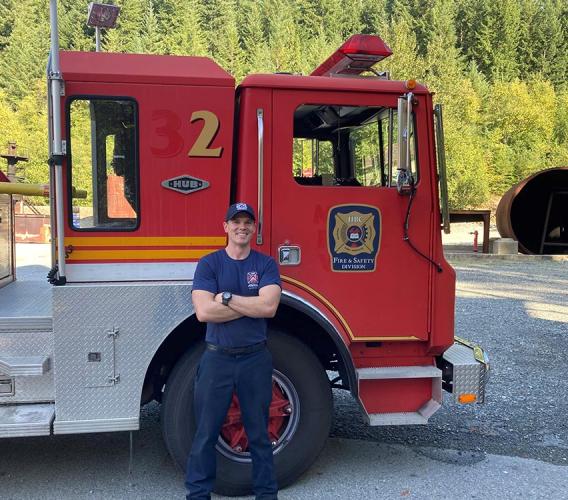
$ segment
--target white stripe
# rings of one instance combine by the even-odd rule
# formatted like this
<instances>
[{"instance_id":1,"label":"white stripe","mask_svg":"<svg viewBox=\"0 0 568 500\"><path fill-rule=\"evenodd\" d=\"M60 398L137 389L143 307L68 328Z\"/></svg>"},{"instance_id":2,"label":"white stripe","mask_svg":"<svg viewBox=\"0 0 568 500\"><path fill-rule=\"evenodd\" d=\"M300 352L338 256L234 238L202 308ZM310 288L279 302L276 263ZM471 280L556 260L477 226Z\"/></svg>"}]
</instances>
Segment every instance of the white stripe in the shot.
<instances>
[{"instance_id":1,"label":"white stripe","mask_svg":"<svg viewBox=\"0 0 568 500\"><path fill-rule=\"evenodd\" d=\"M135 281L188 280L193 280L197 262L169 262L167 263L125 263L75 264L68 263L66 267L66 277L68 282L90 282Z\"/></svg>"}]
</instances>

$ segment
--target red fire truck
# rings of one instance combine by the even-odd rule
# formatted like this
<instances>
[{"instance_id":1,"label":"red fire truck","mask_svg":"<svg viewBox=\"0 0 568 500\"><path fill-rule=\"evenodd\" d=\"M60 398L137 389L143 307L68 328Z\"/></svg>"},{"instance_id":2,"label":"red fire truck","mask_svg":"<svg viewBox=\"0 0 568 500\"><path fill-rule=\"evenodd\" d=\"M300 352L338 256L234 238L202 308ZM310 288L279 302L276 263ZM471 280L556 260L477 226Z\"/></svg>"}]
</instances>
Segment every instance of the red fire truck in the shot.
<instances>
[{"instance_id":1,"label":"red fire truck","mask_svg":"<svg viewBox=\"0 0 568 500\"><path fill-rule=\"evenodd\" d=\"M234 78L209 58L86 52L58 52L56 23L52 19L52 48L48 70L50 95L50 196L54 231L50 285L16 280L0 289L0 437L137 430L141 403L159 400L164 441L175 462L184 467L193 434L192 395L197 360L203 349L204 327L195 317L189 292L198 258L226 245L221 222L228 203L241 200L257 206L258 226L254 247L276 258L283 282L282 300L276 317L269 324L269 346L274 359L273 394L269 423L279 484L285 487L307 469L321 450L332 425L332 388L348 390L359 403L370 425L423 424L442 405L442 387L462 403L483 402L488 360L481 349L454 337L454 272L442 255L438 165L443 165L441 112L434 109L430 91L413 81L392 81L371 68L392 52L377 36L354 35L308 76L281 74L247 76L236 89ZM236 495L249 491L250 455L236 397L229 411L217 445L219 461L217 492Z\"/></svg>"}]
</instances>

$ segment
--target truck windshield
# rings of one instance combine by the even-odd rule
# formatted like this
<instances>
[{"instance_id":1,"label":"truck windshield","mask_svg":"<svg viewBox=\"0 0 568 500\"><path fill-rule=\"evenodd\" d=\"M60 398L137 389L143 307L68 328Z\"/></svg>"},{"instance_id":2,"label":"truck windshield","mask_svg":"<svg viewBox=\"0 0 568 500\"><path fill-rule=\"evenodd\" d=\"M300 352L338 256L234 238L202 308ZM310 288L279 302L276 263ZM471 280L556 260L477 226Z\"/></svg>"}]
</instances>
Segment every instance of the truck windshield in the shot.
<instances>
[{"instance_id":1,"label":"truck windshield","mask_svg":"<svg viewBox=\"0 0 568 500\"><path fill-rule=\"evenodd\" d=\"M298 106L294 114L293 177L301 185L389 187L396 185L397 154L397 109L382 107L324 105L305 105ZM410 130L411 152L411 166L415 180L418 176L413 123Z\"/></svg>"},{"instance_id":2,"label":"truck windshield","mask_svg":"<svg viewBox=\"0 0 568 500\"><path fill-rule=\"evenodd\" d=\"M74 99L69 106L69 122L70 126L69 143L69 198L72 203L72 227L77 230L106 230L110 231L131 230L136 228L139 215L139 210L137 182L138 174L137 143L137 113L136 102L129 100L114 100L110 98L93 98L89 99ZM87 199L73 199L72 188L87 191Z\"/></svg>"}]
</instances>

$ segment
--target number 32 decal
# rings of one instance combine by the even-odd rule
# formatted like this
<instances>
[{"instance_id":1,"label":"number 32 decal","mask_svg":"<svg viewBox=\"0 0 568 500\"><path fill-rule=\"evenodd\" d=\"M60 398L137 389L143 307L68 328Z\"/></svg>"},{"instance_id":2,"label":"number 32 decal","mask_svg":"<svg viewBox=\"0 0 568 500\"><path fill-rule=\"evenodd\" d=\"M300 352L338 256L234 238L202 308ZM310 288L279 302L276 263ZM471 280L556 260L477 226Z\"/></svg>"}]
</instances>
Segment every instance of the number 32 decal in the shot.
<instances>
[{"instance_id":1,"label":"number 32 decal","mask_svg":"<svg viewBox=\"0 0 568 500\"><path fill-rule=\"evenodd\" d=\"M156 135L164 138L167 142L165 146L160 148L152 147L152 153L160 157L170 157L175 156L181 152L184 141L180 131L182 124L177 114L169 110L158 110L153 113L152 117L153 121L159 120L161 123L155 130ZM188 157L219 157L222 155L223 147L212 148L210 147L218 132L220 127L219 119L213 112L206 110L200 110L192 113L189 123L194 124L200 121L204 121L201 131L190 149L188 153Z\"/></svg>"},{"instance_id":2,"label":"number 32 decal","mask_svg":"<svg viewBox=\"0 0 568 500\"><path fill-rule=\"evenodd\" d=\"M194 144L188 153L188 156L193 157L220 157L222 153L223 147L218 147L211 150L210 146L218 131L220 126L218 117L212 112L205 110L195 111L191 116L190 123L193 123L199 120L203 120L204 124L201 132Z\"/></svg>"}]
</instances>

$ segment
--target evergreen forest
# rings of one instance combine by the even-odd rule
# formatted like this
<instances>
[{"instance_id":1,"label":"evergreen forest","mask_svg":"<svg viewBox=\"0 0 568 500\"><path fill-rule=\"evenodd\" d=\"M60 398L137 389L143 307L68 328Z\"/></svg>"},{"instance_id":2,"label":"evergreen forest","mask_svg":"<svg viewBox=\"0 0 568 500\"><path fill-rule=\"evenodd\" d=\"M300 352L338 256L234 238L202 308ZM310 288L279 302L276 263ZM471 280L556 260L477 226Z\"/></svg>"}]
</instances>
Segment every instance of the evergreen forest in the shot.
<instances>
[{"instance_id":1,"label":"evergreen forest","mask_svg":"<svg viewBox=\"0 0 568 500\"><path fill-rule=\"evenodd\" d=\"M450 203L453 208L485 207L512 186L532 173L550 167L568 165L568 0L341 0L119 0L106 2L121 6L117 28L102 32L102 48L106 51L210 56L239 80L251 72L288 72L309 74L348 37L359 32L380 35L395 54L378 64L375 69L389 71L392 79L416 79L435 92L436 102L443 103ZM0 0L0 150L10 141L18 142L19 150L31 157L25 168L25 181L45 184L48 179L47 159L46 66L49 49L49 3L45 0ZM94 30L86 26L87 1L58 0L61 49L94 50Z\"/></svg>"}]
</instances>

